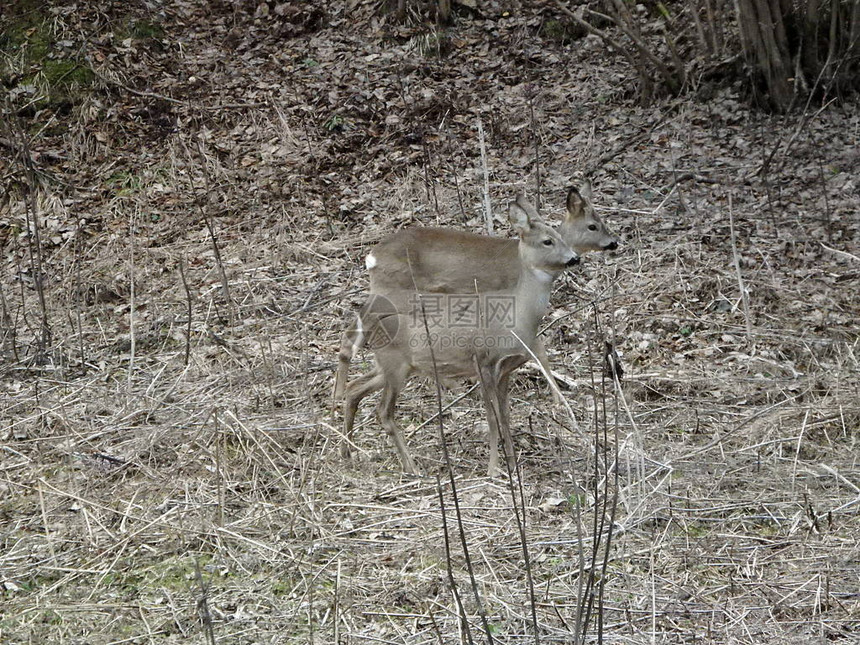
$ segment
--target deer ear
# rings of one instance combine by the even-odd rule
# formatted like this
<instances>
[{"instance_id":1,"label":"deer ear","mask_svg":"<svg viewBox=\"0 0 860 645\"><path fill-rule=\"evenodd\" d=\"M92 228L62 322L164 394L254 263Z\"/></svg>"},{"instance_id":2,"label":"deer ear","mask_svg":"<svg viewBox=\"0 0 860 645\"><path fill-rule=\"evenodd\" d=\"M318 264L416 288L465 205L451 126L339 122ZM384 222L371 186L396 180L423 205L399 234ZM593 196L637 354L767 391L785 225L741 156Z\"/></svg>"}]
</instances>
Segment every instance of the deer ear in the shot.
<instances>
[{"instance_id":1,"label":"deer ear","mask_svg":"<svg viewBox=\"0 0 860 645\"><path fill-rule=\"evenodd\" d=\"M520 195L517 200L509 204L508 218L511 225L518 235L524 235L531 227L531 216L529 212L530 204L525 200L524 196Z\"/></svg>"},{"instance_id":2,"label":"deer ear","mask_svg":"<svg viewBox=\"0 0 860 645\"><path fill-rule=\"evenodd\" d=\"M580 194L586 201L590 201L592 197L592 186L590 180L585 179L579 189Z\"/></svg>"},{"instance_id":3,"label":"deer ear","mask_svg":"<svg viewBox=\"0 0 860 645\"><path fill-rule=\"evenodd\" d=\"M524 193L520 193L517 197L516 202L518 206L528 214L530 219L534 222L540 220L540 216L535 206L526 198Z\"/></svg>"},{"instance_id":4,"label":"deer ear","mask_svg":"<svg viewBox=\"0 0 860 645\"><path fill-rule=\"evenodd\" d=\"M575 186L570 186L568 193L566 203L568 213L567 218L574 219L582 218L585 214L586 201Z\"/></svg>"}]
</instances>

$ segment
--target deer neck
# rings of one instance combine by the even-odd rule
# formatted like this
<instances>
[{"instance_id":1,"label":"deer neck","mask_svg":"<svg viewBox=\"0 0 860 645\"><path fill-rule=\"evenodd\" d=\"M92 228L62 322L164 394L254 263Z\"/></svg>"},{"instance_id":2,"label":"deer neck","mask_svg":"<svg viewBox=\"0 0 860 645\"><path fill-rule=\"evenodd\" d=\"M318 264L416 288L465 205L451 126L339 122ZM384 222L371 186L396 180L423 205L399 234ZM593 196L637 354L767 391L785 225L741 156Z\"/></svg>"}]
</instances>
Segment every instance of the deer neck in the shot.
<instances>
[{"instance_id":1,"label":"deer neck","mask_svg":"<svg viewBox=\"0 0 860 645\"><path fill-rule=\"evenodd\" d=\"M553 283L558 276L558 272L549 271L537 267L522 265L516 291L516 325L518 332L523 334L522 338L532 338L536 335L538 326L548 307Z\"/></svg>"}]
</instances>

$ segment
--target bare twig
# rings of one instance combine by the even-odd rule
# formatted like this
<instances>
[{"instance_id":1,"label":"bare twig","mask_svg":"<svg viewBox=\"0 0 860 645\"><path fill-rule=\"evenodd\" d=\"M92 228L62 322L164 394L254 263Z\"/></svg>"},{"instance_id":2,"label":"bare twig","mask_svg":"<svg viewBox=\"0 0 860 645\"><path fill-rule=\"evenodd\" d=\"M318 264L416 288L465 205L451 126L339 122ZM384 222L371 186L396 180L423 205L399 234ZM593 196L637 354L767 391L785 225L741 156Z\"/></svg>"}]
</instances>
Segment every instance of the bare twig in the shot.
<instances>
[{"instance_id":1,"label":"bare twig","mask_svg":"<svg viewBox=\"0 0 860 645\"><path fill-rule=\"evenodd\" d=\"M138 90L116 80L107 77L94 69L90 67L90 71L98 78L107 84L118 87L136 96L154 99L201 110L210 110L215 111L229 109L244 109L268 107L269 104L265 102L241 103L226 103L215 105L203 105L196 103L178 99L165 95L153 92Z\"/></svg>"},{"instance_id":2,"label":"bare twig","mask_svg":"<svg viewBox=\"0 0 860 645\"><path fill-rule=\"evenodd\" d=\"M39 502L44 530L45 538L50 556L54 567L58 566L57 554L54 545L54 539L52 535L44 494L44 487L48 483L41 479L37 487L39 498Z\"/></svg>"},{"instance_id":3,"label":"bare twig","mask_svg":"<svg viewBox=\"0 0 860 645\"><path fill-rule=\"evenodd\" d=\"M475 575L462 515L453 467L448 449L442 414L442 392L432 343L428 343L436 391L436 400L438 424L440 439L451 491L460 542L463 550L465 564L469 575L475 603L482 622L488 645L493 645L493 638ZM458 605L461 611L461 617L469 642L472 642L471 636L465 612L457 596ZM419 300L421 311L421 317L428 339L430 334L426 312L423 301ZM448 559L449 579L452 586L452 592L456 594L451 563ZM448 538L446 529L446 542ZM441 498L441 486L439 492Z\"/></svg>"},{"instance_id":4,"label":"bare twig","mask_svg":"<svg viewBox=\"0 0 860 645\"><path fill-rule=\"evenodd\" d=\"M204 627L205 638L208 645L215 645L216 642L212 617L208 604L209 594L209 583L204 581L199 559L195 557L194 564L195 580L197 583L200 594L197 601L197 610Z\"/></svg>"},{"instance_id":5,"label":"bare twig","mask_svg":"<svg viewBox=\"0 0 860 645\"><path fill-rule=\"evenodd\" d=\"M236 318L234 308L234 304L230 293L229 282L221 256L220 250L211 217L203 204L203 198L202 196L195 200L202 217L208 230L219 275L221 281L222 293L227 309L228 322L232 326ZM205 183L205 195L210 195L210 184L208 170L206 164L206 157L199 139L196 141Z\"/></svg>"},{"instance_id":6,"label":"bare twig","mask_svg":"<svg viewBox=\"0 0 860 645\"><path fill-rule=\"evenodd\" d=\"M184 363L187 367L190 359L190 352L192 325L192 294L187 281L184 269L185 260L184 257L179 257L178 266L181 279L186 298L186 313L187 317L186 324L186 335L185 344Z\"/></svg>"},{"instance_id":7,"label":"bare twig","mask_svg":"<svg viewBox=\"0 0 860 645\"><path fill-rule=\"evenodd\" d=\"M465 633L467 642L471 645L473 641L466 611L463 605L453 573L453 565L446 510L443 491L440 480L437 475L436 484L437 496L439 501L442 524L443 543L448 581L451 592L457 606L458 614L462 628ZM457 499L456 492L452 492L455 502ZM440 426L442 424L440 416ZM446 455L447 460L447 452L445 447Z\"/></svg>"},{"instance_id":8,"label":"bare twig","mask_svg":"<svg viewBox=\"0 0 860 645\"><path fill-rule=\"evenodd\" d=\"M466 222L468 219L465 209L463 201L461 188L460 186L457 171L452 172L453 176L458 203L459 208L462 222Z\"/></svg>"},{"instance_id":9,"label":"bare twig","mask_svg":"<svg viewBox=\"0 0 860 645\"><path fill-rule=\"evenodd\" d=\"M534 639L535 645L540 645L540 630L538 622L536 609L537 601L535 594L534 582L531 559L529 551L526 527L526 501L523 486L523 480L519 462L514 460L514 473L511 469L511 462L505 458L509 476L508 480L514 514L519 535L524 565ZM531 426L531 415L528 420Z\"/></svg>"},{"instance_id":10,"label":"bare twig","mask_svg":"<svg viewBox=\"0 0 860 645\"><path fill-rule=\"evenodd\" d=\"M844 257L855 261L860 262L860 256L850 253L846 251L834 248L828 246L823 243L819 243L822 247L831 252Z\"/></svg>"},{"instance_id":11,"label":"bare twig","mask_svg":"<svg viewBox=\"0 0 860 645\"><path fill-rule=\"evenodd\" d=\"M81 276L82 270L82 237L81 220L78 218L75 235L75 275L74 304L76 316L81 368L83 369L86 364L86 359L84 343L82 319L82 309L83 289Z\"/></svg>"},{"instance_id":12,"label":"bare twig","mask_svg":"<svg viewBox=\"0 0 860 645\"><path fill-rule=\"evenodd\" d=\"M432 174L432 159L426 137L422 137L422 142L425 161L424 167L425 175L425 182L427 193L427 198L428 204L432 200L437 219L441 216L435 184Z\"/></svg>"},{"instance_id":13,"label":"bare twig","mask_svg":"<svg viewBox=\"0 0 860 645\"><path fill-rule=\"evenodd\" d=\"M129 211L129 259L128 259L130 290L129 305L129 328L130 344L129 361L127 375L127 382L128 388L127 395L131 397L133 379L136 345L135 312L135 230L136 223L135 218L135 208L133 205Z\"/></svg>"},{"instance_id":14,"label":"bare twig","mask_svg":"<svg viewBox=\"0 0 860 645\"><path fill-rule=\"evenodd\" d=\"M477 123L483 175L483 200L485 215L486 226L488 235L492 235L494 226L489 191L489 174L486 151L484 131L481 119L479 118Z\"/></svg>"},{"instance_id":15,"label":"bare twig","mask_svg":"<svg viewBox=\"0 0 860 645\"><path fill-rule=\"evenodd\" d=\"M16 123L16 128L11 134L17 137L21 152L18 157L22 164L26 180L26 195L25 199L28 231L27 239L31 269L39 303L40 323L40 329L37 338L37 357L40 362L45 359L44 355L51 343L51 332L48 321L48 317L44 286L43 255L41 236L41 227L39 217L39 207L37 195L38 187L35 168L32 159L27 135Z\"/></svg>"},{"instance_id":16,"label":"bare twig","mask_svg":"<svg viewBox=\"0 0 860 645\"><path fill-rule=\"evenodd\" d=\"M747 342L751 345L753 341L752 334L752 329L748 294L744 282L740 266L739 256L737 248L733 216L732 199L730 194L728 204L731 242L733 257L733 263L735 270L741 296L745 319Z\"/></svg>"},{"instance_id":17,"label":"bare twig","mask_svg":"<svg viewBox=\"0 0 860 645\"><path fill-rule=\"evenodd\" d=\"M534 106L534 99L532 96L529 100L530 119L534 150L535 184L535 204L539 212L541 207L541 194L542 190L541 181L540 154L539 156L540 146L540 136L537 127Z\"/></svg>"},{"instance_id":18,"label":"bare twig","mask_svg":"<svg viewBox=\"0 0 860 645\"><path fill-rule=\"evenodd\" d=\"M19 361L16 339L16 331L14 323L8 307L2 283L0 283L0 325L2 341L0 345L5 355L10 353L16 363Z\"/></svg>"},{"instance_id":19,"label":"bare twig","mask_svg":"<svg viewBox=\"0 0 860 645\"><path fill-rule=\"evenodd\" d=\"M819 149L817 156L819 176L825 207L824 213L825 221L825 235L826 233L828 243L832 243L833 239L832 221L832 217L830 204L827 191L827 184L824 173L820 152Z\"/></svg>"}]
</instances>

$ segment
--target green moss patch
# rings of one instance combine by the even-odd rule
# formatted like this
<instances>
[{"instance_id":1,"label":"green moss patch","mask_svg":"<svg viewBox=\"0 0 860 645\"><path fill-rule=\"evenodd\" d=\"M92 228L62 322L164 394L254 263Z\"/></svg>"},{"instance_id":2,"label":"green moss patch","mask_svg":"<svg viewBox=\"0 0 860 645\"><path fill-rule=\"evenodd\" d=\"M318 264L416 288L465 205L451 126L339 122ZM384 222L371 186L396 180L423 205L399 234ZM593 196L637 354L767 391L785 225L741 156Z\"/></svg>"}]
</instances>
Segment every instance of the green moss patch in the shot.
<instances>
[{"instance_id":1,"label":"green moss patch","mask_svg":"<svg viewBox=\"0 0 860 645\"><path fill-rule=\"evenodd\" d=\"M65 110L78 100L81 93L87 91L95 81L96 75L87 63L80 47L70 40L63 39L57 35L56 24L58 16L54 15L44 3L34 2L17 2L7 9L6 28L0 36L0 82L9 89L9 95L20 115L31 115L42 109L57 111Z\"/></svg>"}]
</instances>

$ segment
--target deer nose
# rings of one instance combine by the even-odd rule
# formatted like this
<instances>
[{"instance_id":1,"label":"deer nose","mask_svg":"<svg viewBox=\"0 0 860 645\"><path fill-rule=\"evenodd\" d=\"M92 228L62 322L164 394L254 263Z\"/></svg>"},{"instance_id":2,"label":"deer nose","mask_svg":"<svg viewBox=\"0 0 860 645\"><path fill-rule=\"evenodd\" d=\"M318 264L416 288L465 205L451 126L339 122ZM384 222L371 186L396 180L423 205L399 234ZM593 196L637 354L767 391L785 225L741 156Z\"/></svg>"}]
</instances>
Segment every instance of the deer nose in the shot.
<instances>
[{"instance_id":1,"label":"deer nose","mask_svg":"<svg viewBox=\"0 0 860 645\"><path fill-rule=\"evenodd\" d=\"M567 267L571 267L576 265L580 262L580 258L578 256L574 255L565 265Z\"/></svg>"},{"instance_id":2,"label":"deer nose","mask_svg":"<svg viewBox=\"0 0 860 645\"><path fill-rule=\"evenodd\" d=\"M606 251L607 250L615 250L617 249L619 245L617 241L614 239L611 243L604 247Z\"/></svg>"}]
</instances>

